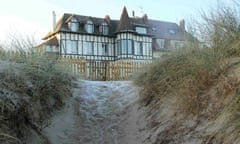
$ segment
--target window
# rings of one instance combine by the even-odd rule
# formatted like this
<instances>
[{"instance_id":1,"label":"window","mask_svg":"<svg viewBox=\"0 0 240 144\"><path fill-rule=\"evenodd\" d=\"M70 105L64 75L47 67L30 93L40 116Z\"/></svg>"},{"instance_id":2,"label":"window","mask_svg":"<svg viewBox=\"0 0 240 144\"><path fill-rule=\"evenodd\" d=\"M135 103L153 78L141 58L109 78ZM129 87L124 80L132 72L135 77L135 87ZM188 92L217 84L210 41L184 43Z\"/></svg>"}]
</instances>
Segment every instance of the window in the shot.
<instances>
[{"instance_id":1,"label":"window","mask_svg":"<svg viewBox=\"0 0 240 144\"><path fill-rule=\"evenodd\" d=\"M124 54L132 54L132 40L123 40L119 41L119 45L118 43L119 47L119 53Z\"/></svg>"},{"instance_id":2,"label":"window","mask_svg":"<svg viewBox=\"0 0 240 144\"><path fill-rule=\"evenodd\" d=\"M83 54L82 49L83 49L82 46L82 41L80 39L78 42L78 54Z\"/></svg>"},{"instance_id":3,"label":"window","mask_svg":"<svg viewBox=\"0 0 240 144\"><path fill-rule=\"evenodd\" d=\"M102 54L104 55L108 55L108 44L106 43L102 43Z\"/></svg>"},{"instance_id":4,"label":"window","mask_svg":"<svg viewBox=\"0 0 240 144\"><path fill-rule=\"evenodd\" d=\"M170 34L175 35L176 34L176 30L172 29L170 29L168 30Z\"/></svg>"},{"instance_id":5,"label":"window","mask_svg":"<svg viewBox=\"0 0 240 144\"><path fill-rule=\"evenodd\" d=\"M107 35L109 32L109 28L107 23L105 22L104 21L100 27L100 31L103 35Z\"/></svg>"},{"instance_id":6,"label":"window","mask_svg":"<svg viewBox=\"0 0 240 144\"><path fill-rule=\"evenodd\" d=\"M175 42L175 48L179 48L183 47L184 44L181 42Z\"/></svg>"},{"instance_id":7,"label":"window","mask_svg":"<svg viewBox=\"0 0 240 144\"><path fill-rule=\"evenodd\" d=\"M118 55L121 54L121 41L119 39L117 42L117 53Z\"/></svg>"},{"instance_id":8,"label":"window","mask_svg":"<svg viewBox=\"0 0 240 144\"><path fill-rule=\"evenodd\" d=\"M61 42L61 53L67 54L66 53L66 42L67 41L63 40Z\"/></svg>"},{"instance_id":9,"label":"window","mask_svg":"<svg viewBox=\"0 0 240 144\"><path fill-rule=\"evenodd\" d=\"M87 33L93 33L94 31L94 26L92 21L87 21L87 23L85 25L85 29Z\"/></svg>"},{"instance_id":10,"label":"window","mask_svg":"<svg viewBox=\"0 0 240 144\"><path fill-rule=\"evenodd\" d=\"M56 46L46 45L46 47L45 51L48 52L58 52L58 48Z\"/></svg>"},{"instance_id":11,"label":"window","mask_svg":"<svg viewBox=\"0 0 240 144\"><path fill-rule=\"evenodd\" d=\"M88 55L93 55L94 53L94 51L93 42L84 42L83 45L83 54Z\"/></svg>"},{"instance_id":12,"label":"window","mask_svg":"<svg viewBox=\"0 0 240 144\"><path fill-rule=\"evenodd\" d=\"M134 49L135 55L143 55L143 43L139 41L136 41L134 44Z\"/></svg>"},{"instance_id":13,"label":"window","mask_svg":"<svg viewBox=\"0 0 240 144\"><path fill-rule=\"evenodd\" d=\"M74 40L67 40L67 53L70 54L77 54L77 41L76 40L72 41Z\"/></svg>"},{"instance_id":14,"label":"window","mask_svg":"<svg viewBox=\"0 0 240 144\"><path fill-rule=\"evenodd\" d=\"M70 22L70 27L71 31L77 32L79 29L79 24L75 18L72 18Z\"/></svg>"},{"instance_id":15,"label":"window","mask_svg":"<svg viewBox=\"0 0 240 144\"><path fill-rule=\"evenodd\" d=\"M77 47L78 45L76 40L74 41L72 41L71 50L72 55L73 54L77 54Z\"/></svg>"},{"instance_id":16,"label":"window","mask_svg":"<svg viewBox=\"0 0 240 144\"><path fill-rule=\"evenodd\" d=\"M72 22L70 23L71 31L77 32L79 29L79 24L76 22Z\"/></svg>"},{"instance_id":17,"label":"window","mask_svg":"<svg viewBox=\"0 0 240 144\"><path fill-rule=\"evenodd\" d=\"M127 53L130 54L132 54L132 50L133 52L132 47L132 40L127 40L128 45L127 49Z\"/></svg>"},{"instance_id":18,"label":"window","mask_svg":"<svg viewBox=\"0 0 240 144\"><path fill-rule=\"evenodd\" d=\"M121 54L126 54L127 52L127 40L121 40Z\"/></svg>"},{"instance_id":19,"label":"window","mask_svg":"<svg viewBox=\"0 0 240 144\"><path fill-rule=\"evenodd\" d=\"M50 45L46 45L45 51L47 52L51 52L52 51L52 47Z\"/></svg>"},{"instance_id":20,"label":"window","mask_svg":"<svg viewBox=\"0 0 240 144\"><path fill-rule=\"evenodd\" d=\"M152 27L152 31L157 31L157 28L156 27Z\"/></svg>"},{"instance_id":21,"label":"window","mask_svg":"<svg viewBox=\"0 0 240 144\"><path fill-rule=\"evenodd\" d=\"M142 34L147 34L147 29L143 27L136 27L136 32Z\"/></svg>"},{"instance_id":22,"label":"window","mask_svg":"<svg viewBox=\"0 0 240 144\"><path fill-rule=\"evenodd\" d=\"M52 46L52 52L58 52L58 47L56 46Z\"/></svg>"},{"instance_id":23,"label":"window","mask_svg":"<svg viewBox=\"0 0 240 144\"><path fill-rule=\"evenodd\" d=\"M164 40L162 39L156 39L157 45L158 43L159 48L164 48Z\"/></svg>"}]
</instances>

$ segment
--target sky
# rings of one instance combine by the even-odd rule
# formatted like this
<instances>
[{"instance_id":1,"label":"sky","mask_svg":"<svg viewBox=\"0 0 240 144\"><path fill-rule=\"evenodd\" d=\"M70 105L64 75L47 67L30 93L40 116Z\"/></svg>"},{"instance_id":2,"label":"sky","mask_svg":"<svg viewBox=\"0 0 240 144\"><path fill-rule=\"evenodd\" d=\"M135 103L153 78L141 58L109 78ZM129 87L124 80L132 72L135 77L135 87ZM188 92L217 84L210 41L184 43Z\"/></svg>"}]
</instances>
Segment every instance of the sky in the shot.
<instances>
[{"instance_id":1,"label":"sky","mask_svg":"<svg viewBox=\"0 0 240 144\"><path fill-rule=\"evenodd\" d=\"M103 18L107 15L109 15L111 19L119 19L123 8L125 5L127 9L130 17L132 15L132 11L134 11L136 16L142 16L143 14L147 14L149 19L153 19L172 22L178 23L182 19L186 20L198 13L201 10L207 9L218 1L221 0L7 0L2 2L0 6L0 17L1 21L0 28L0 42L4 42L14 35L28 36L33 37L39 42L41 42L41 38L45 36L52 28L52 11L55 11L58 20L64 13L70 13L89 16L99 17Z\"/></svg>"}]
</instances>

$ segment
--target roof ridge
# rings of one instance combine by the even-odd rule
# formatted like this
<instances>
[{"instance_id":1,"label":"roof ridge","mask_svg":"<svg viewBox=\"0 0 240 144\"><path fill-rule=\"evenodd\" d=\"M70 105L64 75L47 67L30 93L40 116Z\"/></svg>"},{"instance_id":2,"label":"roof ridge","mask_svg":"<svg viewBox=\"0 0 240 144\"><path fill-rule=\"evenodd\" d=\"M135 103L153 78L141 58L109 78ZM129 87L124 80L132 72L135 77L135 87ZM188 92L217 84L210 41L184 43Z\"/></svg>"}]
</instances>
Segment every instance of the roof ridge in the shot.
<instances>
[{"instance_id":1,"label":"roof ridge","mask_svg":"<svg viewBox=\"0 0 240 144\"><path fill-rule=\"evenodd\" d=\"M176 22L172 22L160 20L152 19L147 19L150 21L154 21L157 22L155 21L160 22L167 23L178 24Z\"/></svg>"}]
</instances>

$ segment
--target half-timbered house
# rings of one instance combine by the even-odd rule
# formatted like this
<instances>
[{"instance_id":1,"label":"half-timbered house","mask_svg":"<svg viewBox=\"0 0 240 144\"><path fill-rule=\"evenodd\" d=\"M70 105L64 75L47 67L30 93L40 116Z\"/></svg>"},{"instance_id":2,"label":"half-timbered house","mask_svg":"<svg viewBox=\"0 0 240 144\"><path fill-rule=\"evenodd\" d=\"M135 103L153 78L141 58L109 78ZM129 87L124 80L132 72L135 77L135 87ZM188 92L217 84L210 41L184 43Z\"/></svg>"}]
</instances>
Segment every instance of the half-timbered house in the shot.
<instances>
[{"instance_id":1,"label":"half-timbered house","mask_svg":"<svg viewBox=\"0 0 240 144\"><path fill-rule=\"evenodd\" d=\"M179 24L149 19L146 14L142 17L132 16L131 18L128 14L126 7L124 7L121 15L120 20L113 20L108 15L103 18L73 14L69 14L65 13L56 24L54 23L54 28L52 32L50 32L43 38L44 42L39 49L44 52L49 53L53 53L60 56L81 58L86 60L101 61L113 61L129 59L132 60L150 60L160 52L166 50L182 47L185 40L185 24L183 19ZM56 20L54 15L54 21Z\"/></svg>"}]
</instances>

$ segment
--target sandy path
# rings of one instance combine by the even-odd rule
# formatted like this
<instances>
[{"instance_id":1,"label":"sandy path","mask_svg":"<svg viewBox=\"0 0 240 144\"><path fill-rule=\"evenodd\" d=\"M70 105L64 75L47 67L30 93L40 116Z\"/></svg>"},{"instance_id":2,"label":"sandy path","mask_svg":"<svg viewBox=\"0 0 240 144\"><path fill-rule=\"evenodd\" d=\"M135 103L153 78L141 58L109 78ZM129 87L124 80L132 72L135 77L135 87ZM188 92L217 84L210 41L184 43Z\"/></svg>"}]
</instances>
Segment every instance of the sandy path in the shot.
<instances>
[{"instance_id":1,"label":"sandy path","mask_svg":"<svg viewBox=\"0 0 240 144\"><path fill-rule=\"evenodd\" d=\"M138 117L143 114L143 111L139 110L136 103L138 96L138 89L129 81L107 82L87 81L79 80L76 84L74 91L73 97L69 100L65 108L57 113L52 119L52 123L49 127L45 129L45 133L53 144L123 144L142 144L147 135L146 131L143 130L144 124L144 120Z\"/></svg>"}]
</instances>

